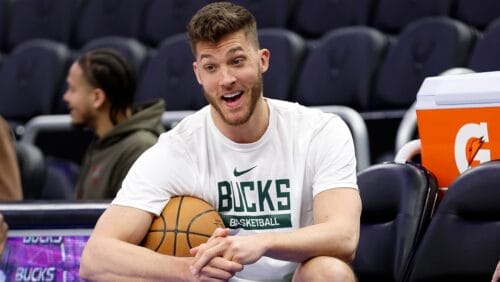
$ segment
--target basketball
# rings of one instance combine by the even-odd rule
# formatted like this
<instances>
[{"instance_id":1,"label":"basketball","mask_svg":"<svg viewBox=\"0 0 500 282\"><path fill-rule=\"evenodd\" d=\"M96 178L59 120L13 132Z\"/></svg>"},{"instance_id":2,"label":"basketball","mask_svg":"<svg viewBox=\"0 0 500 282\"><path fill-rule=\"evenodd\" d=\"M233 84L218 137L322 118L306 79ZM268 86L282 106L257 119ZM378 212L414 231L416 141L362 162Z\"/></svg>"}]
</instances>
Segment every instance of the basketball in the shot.
<instances>
[{"instance_id":1,"label":"basketball","mask_svg":"<svg viewBox=\"0 0 500 282\"><path fill-rule=\"evenodd\" d=\"M224 224L222 219L218 212L208 203L198 198L189 196L178 196L170 199L159 217L154 219L149 230L142 243L143 246L150 249L163 254L182 257L191 256L189 250L207 241L210 237L215 229L219 227L224 228Z\"/></svg>"}]
</instances>

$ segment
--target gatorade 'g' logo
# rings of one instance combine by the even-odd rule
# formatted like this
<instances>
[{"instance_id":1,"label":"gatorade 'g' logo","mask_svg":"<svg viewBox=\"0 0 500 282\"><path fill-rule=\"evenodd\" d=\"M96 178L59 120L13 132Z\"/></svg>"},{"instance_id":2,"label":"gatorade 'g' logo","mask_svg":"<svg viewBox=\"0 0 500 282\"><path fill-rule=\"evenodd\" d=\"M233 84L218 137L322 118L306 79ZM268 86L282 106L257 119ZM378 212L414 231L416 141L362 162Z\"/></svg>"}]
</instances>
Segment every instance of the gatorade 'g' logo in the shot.
<instances>
[{"instance_id":1,"label":"gatorade 'g' logo","mask_svg":"<svg viewBox=\"0 0 500 282\"><path fill-rule=\"evenodd\" d=\"M491 153L489 149L484 149L483 144L489 142L488 131L486 122L482 122L478 124L470 123L466 124L460 128L456 136L454 149L455 155L455 161L459 172L461 173L472 166L474 162L482 163L491 160Z\"/></svg>"}]
</instances>

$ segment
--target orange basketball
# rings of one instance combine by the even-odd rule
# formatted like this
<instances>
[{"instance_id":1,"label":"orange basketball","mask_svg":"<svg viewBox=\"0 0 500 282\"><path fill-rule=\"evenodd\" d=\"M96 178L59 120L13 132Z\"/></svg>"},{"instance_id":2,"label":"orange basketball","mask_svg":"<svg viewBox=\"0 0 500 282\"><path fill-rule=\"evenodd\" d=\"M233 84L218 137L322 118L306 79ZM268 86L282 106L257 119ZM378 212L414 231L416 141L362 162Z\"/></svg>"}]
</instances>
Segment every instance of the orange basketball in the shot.
<instances>
[{"instance_id":1,"label":"orange basketball","mask_svg":"<svg viewBox=\"0 0 500 282\"><path fill-rule=\"evenodd\" d=\"M219 227L224 228L224 224L222 219L218 212L208 203L198 198L189 196L178 196L171 198L165 207L160 216L154 219L149 230L142 243L143 246L160 253L170 255L183 257L190 256L189 250L207 241L210 237L215 229Z\"/></svg>"}]
</instances>

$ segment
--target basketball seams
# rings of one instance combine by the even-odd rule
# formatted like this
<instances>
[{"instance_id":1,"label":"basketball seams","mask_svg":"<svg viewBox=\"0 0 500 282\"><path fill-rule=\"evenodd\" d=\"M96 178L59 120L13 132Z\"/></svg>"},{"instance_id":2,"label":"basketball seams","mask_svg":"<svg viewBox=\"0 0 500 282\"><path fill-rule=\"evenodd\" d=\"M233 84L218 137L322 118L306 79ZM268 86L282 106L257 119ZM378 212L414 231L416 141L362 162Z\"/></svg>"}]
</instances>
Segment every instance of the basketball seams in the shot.
<instances>
[{"instance_id":1,"label":"basketball seams","mask_svg":"<svg viewBox=\"0 0 500 282\"><path fill-rule=\"evenodd\" d=\"M161 246L162 246L163 242L164 241L166 236L166 231L165 233L167 225L165 217L164 217L163 214L160 215L163 223L163 232L161 236L161 239L160 239L158 244L156 248L155 247L155 251L158 251Z\"/></svg>"},{"instance_id":2,"label":"basketball seams","mask_svg":"<svg viewBox=\"0 0 500 282\"><path fill-rule=\"evenodd\" d=\"M186 233L188 245L191 250L192 246L191 241L189 237L190 234L199 235L210 238L211 236L212 235L208 236L205 234L194 232L190 232L191 227L194 221L200 217L206 214L212 212L216 212L212 209L210 209L199 213L191 219L187 227Z\"/></svg>"},{"instance_id":3,"label":"basketball seams","mask_svg":"<svg viewBox=\"0 0 500 282\"><path fill-rule=\"evenodd\" d=\"M185 196L181 196L179 202L179 204L177 208L176 219L174 231L174 235L173 250L173 255L176 256L177 239L179 226L179 222L181 210L183 202Z\"/></svg>"}]
</instances>

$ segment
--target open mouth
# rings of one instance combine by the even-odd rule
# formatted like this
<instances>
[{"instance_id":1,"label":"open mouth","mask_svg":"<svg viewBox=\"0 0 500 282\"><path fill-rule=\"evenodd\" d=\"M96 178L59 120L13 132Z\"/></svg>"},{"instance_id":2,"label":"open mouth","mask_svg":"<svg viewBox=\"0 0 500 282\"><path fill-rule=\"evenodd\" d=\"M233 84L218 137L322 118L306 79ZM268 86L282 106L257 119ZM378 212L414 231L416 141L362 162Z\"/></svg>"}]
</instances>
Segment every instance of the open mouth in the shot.
<instances>
[{"instance_id":1,"label":"open mouth","mask_svg":"<svg viewBox=\"0 0 500 282\"><path fill-rule=\"evenodd\" d=\"M228 93L228 94L222 96L222 98L225 102L229 103L233 103L240 99L243 94L243 91L239 91L239 92Z\"/></svg>"}]
</instances>

